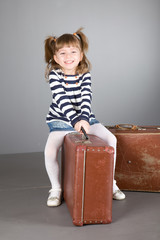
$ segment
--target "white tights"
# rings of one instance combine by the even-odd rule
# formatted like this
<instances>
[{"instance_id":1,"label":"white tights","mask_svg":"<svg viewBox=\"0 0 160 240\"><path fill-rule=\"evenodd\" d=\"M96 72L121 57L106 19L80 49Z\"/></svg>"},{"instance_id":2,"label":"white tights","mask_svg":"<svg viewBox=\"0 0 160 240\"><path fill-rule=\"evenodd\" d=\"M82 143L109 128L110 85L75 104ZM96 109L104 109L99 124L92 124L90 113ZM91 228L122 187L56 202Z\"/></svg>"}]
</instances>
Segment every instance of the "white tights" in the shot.
<instances>
[{"instance_id":1,"label":"white tights","mask_svg":"<svg viewBox=\"0 0 160 240\"><path fill-rule=\"evenodd\" d=\"M59 167L58 158L57 158L60 147L62 146L65 135L72 131L54 131L49 134L49 135L45 148L45 164L47 173L51 183L51 187L54 189L61 189L61 186L59 178ZM98 123L90 126L89 134L92 134L97 136L104 140L107 144L108 145L113 147L115 152L114 157L114 171L115 173L116 157L116 149L117 141L115 136L107 129L106 129L102 124ZM113 182L113 192L115 192L118 188L116 184L116 183L115 179Z\"/></svg>"}]
</instances>

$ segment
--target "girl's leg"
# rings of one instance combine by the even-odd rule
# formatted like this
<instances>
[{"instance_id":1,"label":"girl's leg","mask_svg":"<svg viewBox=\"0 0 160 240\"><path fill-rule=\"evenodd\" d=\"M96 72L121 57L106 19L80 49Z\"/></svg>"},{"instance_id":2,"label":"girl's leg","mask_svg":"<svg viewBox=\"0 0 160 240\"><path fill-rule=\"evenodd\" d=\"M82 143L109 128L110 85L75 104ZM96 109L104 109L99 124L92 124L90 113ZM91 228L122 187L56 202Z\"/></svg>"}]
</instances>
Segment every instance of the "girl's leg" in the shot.
<instances>
[{"instance_id":1,"label":"girl's leg","mask_svg":"<svg viewBox=\"0 0 160 240\"><path fill-rule=\"evenodd\" d=\"M68 132L69 131L54 131L50 133L45 147L45 153L44 151L45 157L45 165L48 176L51 183L52 189L61 189L61 186L59 178L59 167L58 158L57 160L59 150L63 143L64 137Z\"/></svg>"},{"instance_id":2,"label":"girl's leg","mask_svg":"<svg viewBox=\"0 0 160 240\"><path fill-rule=\"evenodd\" d=\"M114 161L113 178L114 178L116 163L116 154L117 140L115 136L105 127L102 124L98 123L90 126L89 134L92 134L97 136L104 140L108 145L113 147L115 152L114 157ZM116 182L117 181L113 180L113 194L117 192L118 190L119 192L119 189L117 185L116 186ZM123 198L124 200L125 196L122 192L121 197L122 200Z\"/></svg>"},{"instance_id":3,"label":"girl's leg","mask_svg":"<svg viewBox=\"0 0 160 240\"><path fill-rule=\"evenodd\" d=\"M112 146L114 149L114 168L113 175L114 177L116 162L116 152L117 140L115 136L106 128L101 124L99 123L93 125L92 126L91 124L89 134L92 134L97 136L105 141L107 145Z\"/></svg>"},{"instance_id":4,"label":"girl's leg","mask_svg":"<svg viewBox=\"0 0 160 240\"><path fill-rule=\"evenodd\" d=\"M68 133L70 133L67 131L54 131L50 133L45 147L45 153L44 151L45 157L45 165L48 176L51 183L51 188L49 197L47 203L48 206L56 206L60 205L61 201L61 191L62 193L61 185L59 177L59 167L58 158L57 160L59 150L62 145L64 138L64 136Z\"/></svg>"}]
</instances>

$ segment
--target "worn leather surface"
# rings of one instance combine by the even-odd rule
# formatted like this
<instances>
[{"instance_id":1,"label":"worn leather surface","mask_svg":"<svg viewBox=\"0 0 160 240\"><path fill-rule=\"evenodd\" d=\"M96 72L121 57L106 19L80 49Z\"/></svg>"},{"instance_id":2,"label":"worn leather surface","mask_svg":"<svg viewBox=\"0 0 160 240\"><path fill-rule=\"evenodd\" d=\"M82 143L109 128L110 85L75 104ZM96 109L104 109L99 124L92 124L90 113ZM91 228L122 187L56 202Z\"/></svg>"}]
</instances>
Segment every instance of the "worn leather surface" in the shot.
<instances>
[{"instance_id":1,"label":"worn leather surface","mask_svg":"<svg viewBox=\"0 0 160 240\"><path fill-rule=\"evenodd\" d=\"M82 140L82 135L78 134L69 134L64 138L63 153L63 177L64 199L65 200L71 215L74 224L77 225L103 223L110 223L112 220L112 198L113 176L113 160L114 150L112 147L106 146L105 142L99 138L93 135L89 135L89 142ZM83 161L85 157L86 161Z\"/></svg>"},{"instance_id":2,"label":"worn leather surface","mask_svg":"<svg viewBox=\"0 0 160 240\"><path fill-rule=\"evenodd\" d=\"M120 189L124 190L143 191L156 192L160 192L160 129L157 129L153 126L141 126L143 130L122 130L114 128L109 129L117 138L117 156L116 167L115 178Z\"/></svg>"}]
</instances>

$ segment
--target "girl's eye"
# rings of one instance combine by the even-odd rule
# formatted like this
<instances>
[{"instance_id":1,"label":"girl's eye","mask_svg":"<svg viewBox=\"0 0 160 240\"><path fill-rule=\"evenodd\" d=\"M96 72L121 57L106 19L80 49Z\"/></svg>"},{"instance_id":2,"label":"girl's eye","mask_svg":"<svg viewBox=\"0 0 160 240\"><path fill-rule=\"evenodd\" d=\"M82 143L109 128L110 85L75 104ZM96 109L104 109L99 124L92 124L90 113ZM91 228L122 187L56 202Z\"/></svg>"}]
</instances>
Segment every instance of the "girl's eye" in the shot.
<instances>
[{"instance_id":1,"label":"girl's eye","mask_svg":"<svg viewBox=\"0 0 160 240\"><path fill-rule=\"evenodd\" d=\"M66 53L62 52L61 51L60 55L64 55Z\"/></svg>"}]
</instances>

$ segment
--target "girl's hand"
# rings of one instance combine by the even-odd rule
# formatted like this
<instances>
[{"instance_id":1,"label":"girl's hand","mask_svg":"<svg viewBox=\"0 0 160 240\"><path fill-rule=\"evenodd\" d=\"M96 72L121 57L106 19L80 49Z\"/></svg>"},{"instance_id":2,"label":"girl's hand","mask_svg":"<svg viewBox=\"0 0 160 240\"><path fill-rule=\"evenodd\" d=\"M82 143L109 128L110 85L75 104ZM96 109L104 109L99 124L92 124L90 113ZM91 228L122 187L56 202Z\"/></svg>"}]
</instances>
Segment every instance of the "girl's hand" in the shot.
<instances>
[{"instance_id":1,"label":"girl's hand","mask_svg":"<svg viewBox=\"0 0 160 240\"><path fill-rule=\"evenodd\" d=\"M77 122L74 127L76 131L82 133L81 128L82 126L88 135L88 132L89 134L90 125L87 121L83 120L80 120L82 121Z\"/></svg>"},{"instance_id":2,"label":"girl's hand","mask_svg":"<svg viewBox=\"0 0 160 240\"><path fill-rule=\"evenodd\" d=\"M74 126L74 129L78 132L82 131L81 130L81 126L80 122L82 121L77 122Z\"/></svg>"},{"instance_id":3,"label":"girl's hand","mask_svg":"<svg viewBox=\"0 0 160 240\"><path fill-rule=\"evenodd\" d=\"M87 134L89 133L90 125L87 121L83 120L80 121L81 127L83 127Z\"/></svg>"}]
</instances>

